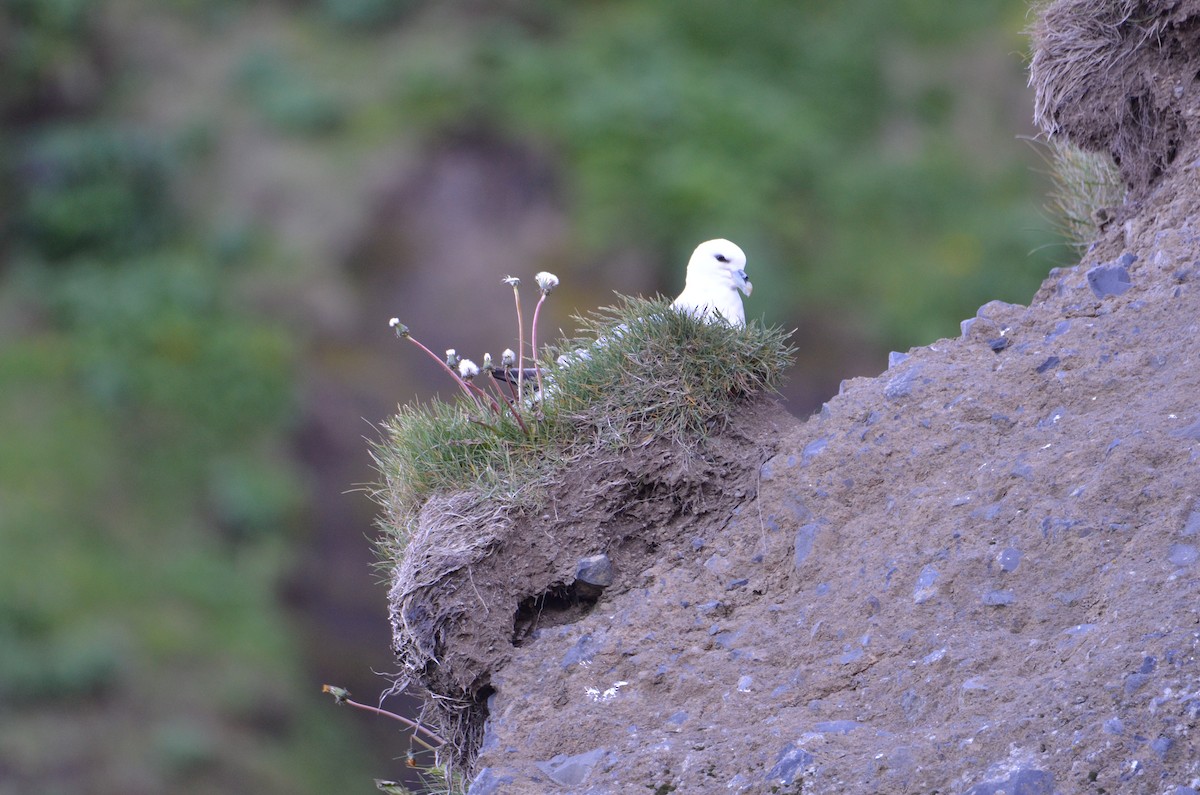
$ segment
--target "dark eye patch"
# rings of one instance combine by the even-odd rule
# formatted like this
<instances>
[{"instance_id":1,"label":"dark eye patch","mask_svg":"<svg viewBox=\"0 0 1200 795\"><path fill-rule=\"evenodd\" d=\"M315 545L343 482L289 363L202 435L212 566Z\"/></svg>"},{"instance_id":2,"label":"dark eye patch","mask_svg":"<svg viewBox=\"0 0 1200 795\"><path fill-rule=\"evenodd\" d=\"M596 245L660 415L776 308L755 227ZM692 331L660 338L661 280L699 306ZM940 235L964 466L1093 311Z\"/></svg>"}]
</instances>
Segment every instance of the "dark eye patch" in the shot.
<instances>
[{"instance_id":1,"label":"dark eye patch","mask_svg":"<svg viewBox=\"0 0 1200 795\"><path fill-rule=\"evenodd\" d=\"M730 262L729 258L722 254L719 253L714 255L716 260L723 263L727 263Z\"/></svg>"}]
</instances>

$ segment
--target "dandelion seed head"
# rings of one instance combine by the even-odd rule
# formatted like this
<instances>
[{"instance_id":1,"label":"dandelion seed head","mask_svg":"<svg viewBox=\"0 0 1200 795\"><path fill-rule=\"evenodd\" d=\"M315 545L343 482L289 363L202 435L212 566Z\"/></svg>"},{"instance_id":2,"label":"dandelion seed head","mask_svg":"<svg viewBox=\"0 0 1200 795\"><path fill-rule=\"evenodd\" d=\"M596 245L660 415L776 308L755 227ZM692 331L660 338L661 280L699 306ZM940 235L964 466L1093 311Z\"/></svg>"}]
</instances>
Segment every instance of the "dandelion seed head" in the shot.
<instances>
[{"instance_id":1,"label":"dandelion seed head","mask_svg":"<svg viewBox=\"0 0 1200 795\"><path fill-rule=\"evenodd\" d=\"M459 363L459 358L455 349L451 348L446 350L446 358L445 360L448 366L453 367Z\"/></svg>"},{"instance_id":2,"label":"dandelion seed head","mask_svg":"<svg viewBox=\"0 0 1200 795\"><path fill-rule=\"evenodd\" d=\"M469 381L478 375L480 371L479 367L472 361L464 358L458 362L458 370L461 377L465 380Z\"/></svg>"},{"instance_id":3,"label":"dandelion seed head","mask_svg":"<svg viewBox=\"0 0 1200 795\"><path fill-rule=\"evenodd\" d=\"M509 368L514 367L516 360L516 353L511 349L505 349L502 354L502 366Z\"/></svg>"},{"instance_id":4,"label":"dandelion seed head","mask_svg":"<svg viewBox=\"0 0 1200 795\"><path fill-rule=\"evenodd\" d=\"M510 275L503 278L502 282L511 286L515 288L520 285L520 279L516 277Z\"/></svg>"},{"instance_id":5,"label":"dandelion seed head","mask_svg":"<svg viewBox=\"0 0 1200 795\"><path fill-rule=\"evenodd\" d=\"M540 289L543 294L548 294L559 284L559 280L557 276L551 273L543 271L536 274L535 279Z\"/></svg>"}]
</instances>

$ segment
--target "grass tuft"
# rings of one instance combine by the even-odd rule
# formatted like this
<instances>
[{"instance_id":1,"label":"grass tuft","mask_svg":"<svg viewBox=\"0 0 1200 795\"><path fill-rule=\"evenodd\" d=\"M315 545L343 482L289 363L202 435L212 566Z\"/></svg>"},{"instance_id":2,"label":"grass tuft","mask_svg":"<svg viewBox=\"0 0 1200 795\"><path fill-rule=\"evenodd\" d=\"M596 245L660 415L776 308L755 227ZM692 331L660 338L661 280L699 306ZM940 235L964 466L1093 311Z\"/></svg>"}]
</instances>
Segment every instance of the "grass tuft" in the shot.
<instances>
[{"instance_id":1,"label":"grass tuft","mask_svg":"<svg viewBox=\"0 0 1200 795\"><path fill-rule=\"evenodd\" d=\"M1054 185L1049 195L1048 209L1057 228L1079 253L1084 253L1114 215L1116 209L1123 204L1126 191L1118 170L1109 154L1086 151L1069 142L1056 138L1049 143L1050 151L1046 157Z\"/></svg>"},{"instance_id":2,"label":"grass tuft","mask_svg":"<svg viewBox=\"0 0 1200 795\"><path fill-rule=\"evenodd\" d=\"M385 437L372 448L382 479L374 495L384 508L381 552L387 560L398 560L416 528L419 511L431 497L466 492L503 508L534 507L558 471L597 449L620 450L661 438L690 447L731 423L740 401L777 387L795 352L788 342L791 333L752 321L744 328L705 322L669 309L667 302L619 296L616 305L579 318L581 336L544 349L538 363L545 369L545 401L518 409L527 419L523 428L511 412L491 413L464 394L453 400L403 406L384 425ZM550 364L565 356L565 364Z\"/></svg>"}]
</instances>

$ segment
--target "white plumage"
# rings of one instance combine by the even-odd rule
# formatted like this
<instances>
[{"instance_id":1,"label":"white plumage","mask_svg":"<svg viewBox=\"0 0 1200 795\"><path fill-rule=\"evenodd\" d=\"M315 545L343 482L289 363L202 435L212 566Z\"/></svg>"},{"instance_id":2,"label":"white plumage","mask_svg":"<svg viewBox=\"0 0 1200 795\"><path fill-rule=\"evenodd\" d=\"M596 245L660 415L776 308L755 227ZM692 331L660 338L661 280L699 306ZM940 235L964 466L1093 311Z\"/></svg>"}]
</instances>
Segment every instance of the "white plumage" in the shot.
<instances>
[{"instance_id":1,"label":"white plumage","mask_svg":"<svg viewBox=\"0 0 1200 795\"><path fill-rule=\"evenodd\" d=\"M720 319L735 327L745 327L745 314L739 290L747 296L751 296L752 286L745 273L746 256L740 247L726 239L715 239L699 244L688 263L684 290L671 305L675 310L692 314L708 322Z\"/></svg>"}]
</instances>

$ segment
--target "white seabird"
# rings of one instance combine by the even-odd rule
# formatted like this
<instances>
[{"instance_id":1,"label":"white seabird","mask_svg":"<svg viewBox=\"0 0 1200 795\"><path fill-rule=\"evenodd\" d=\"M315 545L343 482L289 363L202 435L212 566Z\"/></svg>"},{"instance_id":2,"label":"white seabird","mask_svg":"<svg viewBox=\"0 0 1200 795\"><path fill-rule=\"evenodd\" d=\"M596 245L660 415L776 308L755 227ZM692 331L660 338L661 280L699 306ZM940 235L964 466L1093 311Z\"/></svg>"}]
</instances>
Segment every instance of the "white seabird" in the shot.
<instances>
[{"instance_id":1,"label":"white seabird","mask_svg":"<svg viewBox=\"0 0 1200 795\"><path fill-rule=\"evenodd\" d=\"M722 321L736 328L745 328L745 313L739 291L750 297L753 287L745 272L746 256L740 247L726 239L713 239L700 244L693 253L687 266L684 291L671 303L671 309L688 314L709 323ZM568 366L574 361L591 359L591 352L581 348L559 356L557 362L560 367ZM516 383L520 373L510 363L491 372L496 380ZM535 368L526 368L522 377L527 384L536 379L538 372ZM625 329L623 323L611 331L613 336L620 337ZM602 336L592 345L603 346L608 339Z\"/></svg>"},{"instance_id":2,"label":"white seabird","mask_svg":"<svg viewBox=\"0 0 1200 795\"><path fill-rule=\"evenodd\" d=\"M753 286L745 274L746 256L740 247L726 239L715 239L699 244L688 263L684 290L671 305L673 309L691 314L710 323L720 318L734 327L745 327L745 314L739 291L750 297Z\"/></svg>"}]
</instances>

